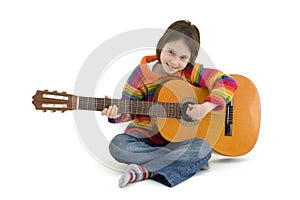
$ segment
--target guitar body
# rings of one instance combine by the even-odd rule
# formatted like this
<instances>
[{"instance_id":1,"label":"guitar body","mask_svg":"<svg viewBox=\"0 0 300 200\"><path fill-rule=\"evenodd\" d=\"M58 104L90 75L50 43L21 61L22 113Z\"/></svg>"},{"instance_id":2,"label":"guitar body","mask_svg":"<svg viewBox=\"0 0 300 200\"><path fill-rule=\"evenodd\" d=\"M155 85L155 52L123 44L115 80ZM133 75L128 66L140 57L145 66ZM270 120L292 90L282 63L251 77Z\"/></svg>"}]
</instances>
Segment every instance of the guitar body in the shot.
<instances>
[{"instance_id":1,"label":"guitar body","mask_svg":"<svg viewBox=\"0 0 300 200\"><path fill-rule=\"evenodd\" d=\"M186 118L173 118L157 117L157 127L163 137L167 140L177 142L193 138L200 138L206 140L210 144L214 151L222 155L231 156L240 156L249 152L255 145L258 137L260 124L260 102L258 92L254 84L248 79L240 75L231 75L237 82L239 86L230 105L226 106L222 111L212 111L199 123L190 120ZM181 80L172 80L164 84L156 95L156 102L167 102L184 104L195 103L202 103L208 95L207 89L195 87L188 83ZM186 110L185 106L182 110Z\"/></svg>"}]
</instances>

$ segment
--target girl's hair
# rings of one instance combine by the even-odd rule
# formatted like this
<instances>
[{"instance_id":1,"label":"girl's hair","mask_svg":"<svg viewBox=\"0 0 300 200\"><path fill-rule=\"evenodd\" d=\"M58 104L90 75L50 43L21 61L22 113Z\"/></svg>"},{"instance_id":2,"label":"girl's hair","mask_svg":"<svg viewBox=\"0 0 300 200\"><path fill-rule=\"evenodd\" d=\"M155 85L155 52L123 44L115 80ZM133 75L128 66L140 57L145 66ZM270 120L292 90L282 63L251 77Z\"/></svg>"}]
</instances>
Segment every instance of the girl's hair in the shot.
<instances>
[{"instance_id":1,"label":"girl's hair","mask_svg":"<svg viewBox=\"0 0 300 200\"><path fill-rule=\"evenodd\" d=\"M169 42L177 40L182 39L185 41L189 48L191 52L191 57L189 61L189 63L194 64L196 58L198 54L200 46L200 34L198 28L189 21L187 20L180 20L171 24L167 29L163 35L158 42L156 49L156 54L159 62L161 62L160 58L161 52L165 44Z\"/></svg>"}]
</instances>

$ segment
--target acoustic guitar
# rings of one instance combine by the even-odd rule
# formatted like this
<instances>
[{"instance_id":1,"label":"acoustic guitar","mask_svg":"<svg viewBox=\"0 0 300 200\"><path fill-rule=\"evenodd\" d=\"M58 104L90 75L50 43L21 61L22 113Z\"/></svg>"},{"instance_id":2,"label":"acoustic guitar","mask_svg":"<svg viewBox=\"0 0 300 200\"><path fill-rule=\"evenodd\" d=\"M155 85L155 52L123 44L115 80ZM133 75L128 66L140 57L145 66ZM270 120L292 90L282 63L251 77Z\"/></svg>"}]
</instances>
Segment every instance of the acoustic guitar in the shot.
<instances>
[{"instance_id":1,"label":"acoustic guitar","mask_svg":"<svg viewBox=\"0 0 300 200\"><path fill-rule=\"evenodd\" d=\"M232 74L231 76L236 80L239 86L237 91L235 92L233 100L221 111L212 111L205 116L201 122L191 120L186 114L186 110L189 104L193 104L202 103L209 93L207 89L196 87L185 81L180 79L169 80L162 85L157 91L153 102L102 98L84 97L72 95L64 92L60 93L55 91L41 91L39 89L33 97L33 103L36 109L45 111L49 110L53 111L84 110L100 111L111 105L117 105L119 113L127 113L141 115L149 115L155 120L159 131L164 138L169 141L177 142L196 137L206 140L211 146L216 153L227 156L240 156L249 152L255 145L258 138L260 125L260 101L258 92L253 82L244 76Z\"/></svg>"}]
</instances>

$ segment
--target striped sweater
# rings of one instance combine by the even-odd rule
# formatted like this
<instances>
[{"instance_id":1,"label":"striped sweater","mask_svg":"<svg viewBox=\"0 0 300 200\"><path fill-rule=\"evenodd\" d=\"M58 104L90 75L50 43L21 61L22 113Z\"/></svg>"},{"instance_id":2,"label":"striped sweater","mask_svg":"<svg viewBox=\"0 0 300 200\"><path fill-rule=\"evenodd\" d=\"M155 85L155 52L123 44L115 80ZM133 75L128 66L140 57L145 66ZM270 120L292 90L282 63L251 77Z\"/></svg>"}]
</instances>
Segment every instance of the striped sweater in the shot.
<instances>
[{"instance_id":1,"label":"striped sweater","mask_svg":"<svg viewBox=\"0 0 300 200\"><path fill-rule=\"evenodd\" d=\"M205 100L207 102L211 102L218 105L214 110L220 110L232 99L233 95L237 88L237 84L234 79L217 69L205 68L201 64L189 65L183 70L175 74L170 75L167 77L156 74L147 68L147 63L157 61L157 57L155 56L145 56L141 61L140 65L135 68L125 84L122 95L122 99L131 100L152 101L154 95L156 90L160 85L160 83L170 77L177 76L181 77L195 86L208 88L210 93ZM117 119L108 118L109 122L114 123L131 121L125 130L125 133L136 132L141 133L150 139L154 144L163 145L167 143L167 142L158 132L154 123L151 123L151 118L147 116L128 114L123 114Z\"/></svg>"}]
</instances>

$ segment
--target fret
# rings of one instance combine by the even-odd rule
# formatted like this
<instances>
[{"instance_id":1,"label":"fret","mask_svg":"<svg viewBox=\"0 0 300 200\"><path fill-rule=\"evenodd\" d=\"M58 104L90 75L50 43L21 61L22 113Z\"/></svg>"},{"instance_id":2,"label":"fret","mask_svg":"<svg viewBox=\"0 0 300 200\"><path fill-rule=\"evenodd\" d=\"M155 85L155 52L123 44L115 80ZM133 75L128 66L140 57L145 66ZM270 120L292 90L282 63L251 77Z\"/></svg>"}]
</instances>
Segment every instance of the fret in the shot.
<instances>
[{"instance_id":1,"label":"fret","mask_svg":"<svg viewBox=\"0 0 300 200\"><path fill-rule=\"evenodd\" d=\"M164 105L166 109L166 116L168 117L172 115L172 110L173 112L171 105L167 103L164 104L166 105Z\"/></svg>"},{"instance_id":2,"label":"fret","mask_svg":"<svg viewBox=\"0 0 300 200\"><path fill-rule=\"evenodd\" d=\"M80 97L78 107L79 109L84 110L85 108L83 105L83 104L85 101L85 97Z\"/></svg>"},{"instance_id":3,"label":"fret","mask_svg":"<svg viewBox=\"0 0 300 200\"><path fill-rule=\"evenodd\" d=\"M96 99L94 98L89 98L89 106L91 110L96 110Z\"/></svg>"},{"instance_id":4,"label":"fret","mask_svg":"<svg viewBox=\"0 0 300 200\"><path fill-rule=\"evenodd\" d=\"M162 116L166 115L165 114L165 108L163 107L163 103L159 104L157 104L156 109L157 110L156 113Z\"/></svg>"},{"instance_id":5,"label":"fret","mask_svg":"<svg viewBox=\"0 0 300 200\"><path fill-rule=\"evenodd\" d=\"M97 98L95 98L95 110L99 109L98 108L97 102Z\"/></svg>"},{"instance_id":6,"label":"fret","mask_svg":"<svg viewBox=\"0 0 300 200\"><path fill-rule=\"evenodd\" d=\"M130 113L135 114L133 113L132 112L132 105L133 104L129 105L130 111Z\"/></svg>"},{"instance_id":7,"label":"fret","mask_svg":"<svg viewBox=\"0 0 300 200\"><path fill-rule=\"evenodd\" d=\"M175 104L173 104L172 107L172 116L176 116L177 117L178 116L177 109L178 111L178 106Z\"/></svg>"},{"instance_id":8,"label":"fret","mask_svg":"<svg viewBox=\"0 0 300 200\"><path fill-rule=\"evenodd\" d=\"M168 117L171 116L172 112L172 109L170 109L170 104L166 102L164 103L165 113L166 111L165 115Z\"/></svg>"},{"instance_id":9,"label":"fret","mask_svg":"<svg viewBox=\"0 0 300 200\"><path fill-rule=\"evenodd\" d=\"M173 104L172 107L172 112L173 110L172 115L173 116L178 116L177 111L178 110L176 105Z\"/></svg>"},{"instance_id":10,"label":"fret","mask_svg":"<svg viewBox=\"0 0 300 200\"><path fill-rule=\"evenodd\" d=\"M87 97L86 106L87 110L89 110L89 97Z\"/></svg>"},{"instance_id":11,"label":"fret","mask_svg":"<svg viewBox=\"0 0 300 200\"><path fill-rule=\"evenodd\" d=\"M137 106L137 102L135 99L133 102L132 100L131 108L131 112L132 114L136 114L137 109L136 111Z\"/></svg>"},{"instance_id":12,"label":"fret","mask_svg":"<svg viewBox=\"0 0 300 200\"><path fill-rule=\"evenodd\" d=\"M145 109L146 111L146 115L149 115L150 113L150 109L153 104L153 102L146 102L146 106L147 105Z\"/></svg>"},{"instance_id":13,"label":"fret","mask_svg":"<svg viewBox=\"0 0 300 200\"><path fill-rule=\"evenodd\" d=\"M78 95L76 103L76 109L80 109L79 108L80 97Z\"/></svg>"},{"instance_id":14,"label":"fret","mask_svg":"<svg viewBox=\"0 0 300 200\"><path fill-rule=\"evenodd\" d=\"M88 97L87 100L86 107L87 105L87 110L94 110L93 99L95 98L92 98Z\"/></svg>"},{"instance_id":15,"label":"fret","mask_svg":"<svg viewBox=\"0 0 300 200\"><path fill-rule=\"evenodd\" d=\"M141 106L141 110L144 111L144 104L142 102Z\"/></svg>"},{"instance_id":16,"label":"fret","mask_svg":"<svg viewBox=\"0 0 300 200\"><path fill-rule=\"evenodd\" d=\"M130 105L131 104L129 100L126 105L127 111L129 114L130 112L130 108L131 110Z\"/></svg>"},{"instance_id":17,"label":"fret","mask_svg":"<svg viewBox=\"0 0 300 200\"><path fill-rule=\"evenodd\" d=\"M105 103L106 99L105 97L103 100L103 108L102 109L106 108L105 107L106 101Z\"/></svg>"},{"instance_id":18,"label":"fret","mask_svg":"<svg viewBox=\"0 0 300 200\"><path fill-rule=\"evenodd\" d=\"M151 106L152 106L153 102L145 102L145 107L143 109L145 115L149 115L149 111Z\"/></svg>"},{"instance_id":19,"label":"fret","mask_svg":"<svg viewBox=\"0 0 300 200\"><path fill-rule=\"evenodd\" d=\"M176 113L174 113L175 110L173 105L169 104L169 109L170 107L169 111L169 115L167 116L172 116Z\"/></svg>"},{"instance_id":20,"label":"fret","mask_svg":"<svg viewBox=\"0 0 300 200\"><path fill-rule=\"evenodd\" d=\"M119 100L118 107L118 112L124 113L123 112L125 113L126 111L126 107L125 109L126 105L126 104L125 100L122 104Z\"/></svg>"},{"instance_id":21,"label":"fret","mask_svg":"<svg viewBox=\"0 0 300 200\"><path fill-rule=\"evenodd\" d=\"M115 103L113 99L112 98L110 102L110 106L111 106L115 105Z\"/></svg>"},{"instance_id":22,"label":"fret","mask_svg":"<svg viewBox=\"0 0 300 200\"><path fill-rule=\"evenodd\" d=\"M118 113L123 112L124 108L124 106L122 102L118 101L116 102L118 102L117 105L118 109Z\"/></svg>"},{"instance_id":23,"label":"fret","mask_svg":"<svg viewBox=\"0 0 300 200\"><path fill-rule=\"evenodd\" d=\"M136 114L138 111L142 112L144 110L139 109L141 110L138 110L140 107L139 108L139 103L143 101L136 101L136 105L135 110Z\"/></svg>"},{"instance_id":24,"label":"fret","mask_svg":"<svg viewBox=\"0 0 300 200\"><path fill-rule=\"evenodd\" d=\"M162 116L163 112L164 107L163 109L162 103L155 103L154 106L154 111L153 115L156 116Z\"/></svg>"},{"instance_id":25,"label":"fret","mask_svg":"<svg viewBox=\"0 0 300 200\"><path fill-rule=\"evenodd\" d=\"M155 112L154 111L154 107L155 107L153 103L149 106L149 115L153 116Z\"/></svg>"},{"instance_id":26,"label":"fret","mask_svg":"<svg viewBox=\"0 0 300 200\"><path fill-rule=\"evenodd\" d=\"M97 98L96 101L96 110L99 111L103 110L103 101L102 100L104 99L100 98Z\"/></svg>"}]
</instances>

